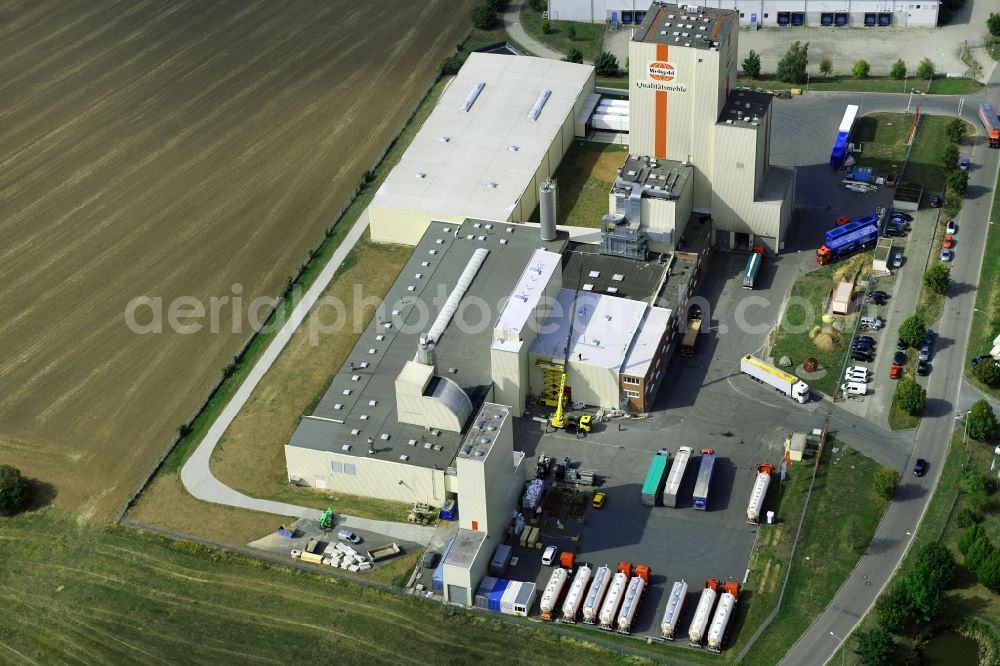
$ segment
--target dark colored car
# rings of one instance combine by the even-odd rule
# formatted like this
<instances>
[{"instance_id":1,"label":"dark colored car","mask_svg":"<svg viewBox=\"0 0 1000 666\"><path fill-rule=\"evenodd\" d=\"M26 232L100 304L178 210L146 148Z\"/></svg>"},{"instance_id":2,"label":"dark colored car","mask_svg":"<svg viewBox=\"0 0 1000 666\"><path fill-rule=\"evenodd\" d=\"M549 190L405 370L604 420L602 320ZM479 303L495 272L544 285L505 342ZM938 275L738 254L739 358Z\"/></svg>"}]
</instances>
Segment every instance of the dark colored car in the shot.
<instances>
[{"instance_id":1,"label":"dark colored car","mask_svg":"<svg viewBox=\"0 0 1000 666\"><path fill-rule=\"evenodd\" d=\"M893 357L893 363L900 365L905 365L906 361L906 357L905 353L901 351L896 351Z\"/></svg>"},{"instance_id":2,"label":"dark colored car","mask_svg":"<svg viewBox=\"0 0 1000 666\"><path fill-rule=\"evenodd\" d=\"M929 346L933 344L936 338L936 335L933 330L927 330L924 337L924 343Z\"/></svg>"},{"instance_id":3,"label":"dark colored car","mask_svg":"<svg viewBox=\"0 0 1000 666\"><path fill-rule=\"evenodd\" d=\"M422 566L427 569L433 569L437 564L439 555L437 552L428 550L425 553L422 559Z\"/></svg>"},{"instance_id":4,"label":"dark colored car","mask_svg":"<svg viewBox=\"0 0 1000 666\"><path fill-rule=\"evenodd\" d=\"M904 351L909 348L909 344L901 338L898 338L896 345L896 350Z\"/></svg>"},{"instance_id":5,"label":"dark colored car","mask_svg":"<svg viewBox=\"0 0 1000 666\"><path fill-rule=\"evenodd\" d=\"M887 300L888 296L884 291L873 291L867 293L865 297L865 301L872 304L881 305Z\"/></svg>"},{"instance_id":6,"label":"dark colored car","mask_svg":"<svg viewBox=\"0 0 1000 666\"><path fill-rule=\"evenodd\" d=\"M907 213L900 211L893 210L891 215L895 218L901 218L908 221L912 222L914 220L913 216Z\"/></svg>"},{"instance_id":7,"label":"dark colored car","mask_svg":"<svg viewBox=\"0 0 1000 666\"><path fill-rule=\"evenodd\" d=\"M852 360L856 361L865 362L872 362L874 358L873 354L863 351L857 350L853 350L851 356Z\"/></svg>"},{"instance_id":8,"label":"dark colored car","mask_svg":"<svg viewBox=\"0 0 1000 666\"><path fill-rule=\"evenodd\" d=\"M933 195L930 200L930 208L938 208L941 206L942 200L939 195Z\"/></svg>"},{"instance_id":9,"label":"dark colored car","mask_svg":"<svg viewBox=\"0 0 1000 666\"><path fill-rule=\"evenodd\" d=\"M888 237L901 238L906 236L906 233L902 229L890 227L884 231L883 236Z\"/></svg>"},{"instance_id":10,"label":"dark colored car","mask_svg":"<svg viewBox=\"0 0 1000 666\"><path fill-rule=\"evenodd\" d=\"M865 341L875 345L875 340L872 336L866 335L856 336L854 341Z\"/></svg>"},{"instance_id":11,"label":"dark colored car","mask_svg":"<svg viewBox=\"0 0 1000 666\"><path fill-rule=\"evenodd\" d=\"M874 346L873 343L862 340L854 340L852 344L852 349L862 351L872 351Z\"/></svg>"},{"instance_id":12,"label":"dark colored car","mask_svg":"<svg viewBox=\"0 0 1000 666\"><path fill-rule=\"evenodd\" d=\"M926 473L929 465L927 461L921 458L918 458L915 464L913 472L915 476L920 477L924 476Z\"/></svg>"},{"instance_id":13,"label":"dark colored car","mask_svg":"<svg viewBox=\"0 0 1000 666\"><path fill-rule=\"evenodd\" d=\"M920 376L927 376L930 372L930 364L926 361L919 361L916 371L916 374Z\"/></svg>"},{"instance_id":14,"label":"dark colored car","mask_svg":"<svg viewBox=\"0 0 1000 666\"><path fill-rule=\"evenodd\" d=\"M974 366L978 365L981 362L992 358L992 356L987 354L983 354L985 355L980 355L975 357L971 359L971 365Z\"/></svg>"}]
</instances>

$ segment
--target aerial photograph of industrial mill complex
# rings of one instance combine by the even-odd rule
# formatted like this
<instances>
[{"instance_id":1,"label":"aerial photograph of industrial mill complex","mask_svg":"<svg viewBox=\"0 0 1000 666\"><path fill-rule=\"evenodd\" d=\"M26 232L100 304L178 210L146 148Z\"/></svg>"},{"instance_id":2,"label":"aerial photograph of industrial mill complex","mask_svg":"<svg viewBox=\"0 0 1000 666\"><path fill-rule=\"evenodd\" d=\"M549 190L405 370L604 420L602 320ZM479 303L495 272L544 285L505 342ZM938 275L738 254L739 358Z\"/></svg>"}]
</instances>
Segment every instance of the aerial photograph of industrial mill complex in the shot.
<instances>
[{"instance_id":1,"label":"aerial photograph of industrial mill complex","mask_svg":"<svg viewBox=\"0 0 1000 666\"><path fill-rule=\"evenodd\" d=\"M385 0L5 0L0 3L0 481L0 664L374 664L1000 666L1000 3L990 0Z\"/></svg>"}]
</instances>

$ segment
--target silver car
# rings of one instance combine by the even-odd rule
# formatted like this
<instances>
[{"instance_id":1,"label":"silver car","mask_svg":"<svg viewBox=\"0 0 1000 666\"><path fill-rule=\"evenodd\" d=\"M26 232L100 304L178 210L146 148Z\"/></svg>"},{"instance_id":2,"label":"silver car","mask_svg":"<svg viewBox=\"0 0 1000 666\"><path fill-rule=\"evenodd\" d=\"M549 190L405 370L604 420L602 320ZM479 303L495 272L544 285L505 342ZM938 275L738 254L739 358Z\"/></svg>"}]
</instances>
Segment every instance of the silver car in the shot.
<instances>
[{"instance_id":1,"label":"silver car","mask_svg":"<svg viewBox=\"0 0 1000 666\"><path fill-rule=\"evenodd\" d=\"M942 248L940 254L940 260L944 262L950 262L953 257L953 251L947 248Z\"/></svg>"}]
</instances>

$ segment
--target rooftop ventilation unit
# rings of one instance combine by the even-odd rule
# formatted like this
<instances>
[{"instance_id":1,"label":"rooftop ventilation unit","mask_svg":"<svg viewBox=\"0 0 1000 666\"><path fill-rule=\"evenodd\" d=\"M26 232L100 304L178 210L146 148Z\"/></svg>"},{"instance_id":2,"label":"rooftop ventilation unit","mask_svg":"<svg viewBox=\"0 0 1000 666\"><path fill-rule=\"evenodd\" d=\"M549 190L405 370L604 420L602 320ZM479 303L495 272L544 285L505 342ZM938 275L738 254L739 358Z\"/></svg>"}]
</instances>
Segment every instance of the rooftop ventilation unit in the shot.
<instances>
[{"instance_id":1,"label":"rooftop ventilation unit","mask_svg":"<svg viewBox=\"0 0 1000 666\"><path fill-rule=\"evenodd\" d=\"M454 289L449 296L430 329L427 335L428 341L432 343L439 341L458 307L460 301L468 289L489 252L485 247L476 250L456 284Z\"/></svg>"},{"instance_id":2,"label":"rooftop ventilation unit","mask_svg":"<svg viewBox=\"0 0 1000 666\"><path fill-rule=\"evenodd\" d=\"M551 95L551 90L546 89L542 89L536 101L528 115L528 120L537 121L543 108Z\"/></svg>"},{"instance_id":3,"label":"rooftop ventilation unit","mask_svg":"<svg viewBox=\"0 0 1000 666\"><path fill-rule=\"evenodd\" d=\"M440 140L443 143L447 143L450 141L450 137L446 136L442 136L441 135Z\"/></svg>"},{"instance_id":4,"label":"rooftop ventilation unit","mask_svg":"<svg viewBox=\"0 0 1000 666\"><path fill-rule=\"evenodd\" d=\"M479 95L486 85L484 81L479 81L474 84L472 89L461 105L460 110L464 112L468 112L471 109Z\"/></svg>"}]
</instances>

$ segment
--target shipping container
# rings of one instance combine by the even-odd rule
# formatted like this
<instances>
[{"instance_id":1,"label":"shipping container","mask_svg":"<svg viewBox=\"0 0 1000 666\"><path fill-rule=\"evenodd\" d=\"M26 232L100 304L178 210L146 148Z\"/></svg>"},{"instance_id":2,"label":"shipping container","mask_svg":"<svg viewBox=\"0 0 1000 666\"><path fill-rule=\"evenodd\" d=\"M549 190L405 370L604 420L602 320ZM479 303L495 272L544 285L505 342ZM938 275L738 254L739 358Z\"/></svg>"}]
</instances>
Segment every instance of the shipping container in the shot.
<instances>
[{"instance_id":1,"label":"shipping container","mask_svg":"<svg viewBox=\"0 0 1000 666\"><path fill-rule=\"evenodd\" d=\"M489 610L496 612L500 612L501 600L510 582L508 579L498 579L489 596Z\"/></svg>"},{"instance_id":2,"label":"shipping container","mask_svg":"<svg viewBox=\"0 0 1000 666\"><path fill-rule=\"evenodd\" d=\"M497 548L491 561L489 567L489 575L499 578L506 574L513 552L512 547L506 544L500 544Z\"/></svg>"},{"instance_id":3,"label":"shipping container","mask_svg":"<svg viewBox=\"0 0 1000 666\"><path fill-rule=\"evenodd\" d=\"M479 608L488 609L489 607L489 596L495 586L497 579L488 575L478 586L474 601L474 605Z\"/></svg>"},{"instance_id":4,"label":"shipping container","mask_svg":"<svg viewBox=\"0 0 1000 666\"><path fill-rule=\"evenodd\" d=\"M506 614L513 614L513 605L519 593L522 583L518 581L509 581L509 582L501 598L499 612Z\"/></svg>"},{"instance_id":5,"label":"shipping container","mask_svg":"<svg viewBox=\"0 0 1000 666\"><path fill-rule=\"evenodd\" d=\"M713 449L702 449L701 454L701 459L693 495L693 505L695 509L702 510L707 510L708 506L708 499L712 477L714 469L716 457Z\"/></svg>"},{"instance_id":6,"label":"shipping container","mask_svg":"<svg viewBox=\"0 0 1000 666\"><path fill-rule=\"evenodd\" d=\"M652 458L645 480L641 490L641 501L643 505L650 506L654 506L657 498L661 493L663 489L669 457L669 451L666 449L660 449Z\"/></svg>"},{"instance_id":7,"label":"shipping container","mask_svg":"<svg viewBox=\"0 0 1000 666\"><path fill-rule=\"evenodd\" d=\"M685 472L693 452L690 447L682 446L678 450L664 486L663 497L663 506L676 508L678 496Z\"/></svg>"},{"instance_id":8,"label":"shipping container","mask_svg":"<svg viewBox=\"0 0 1000 666\"><path fill-rule=\"evenodd\" d=\"M518 616L526 616L530 613L536 597L536 585L532 582L518 582L516 592L512 602L506 608L502 602L501 612L507 614Z\"/></svg>"}]
</instances>

